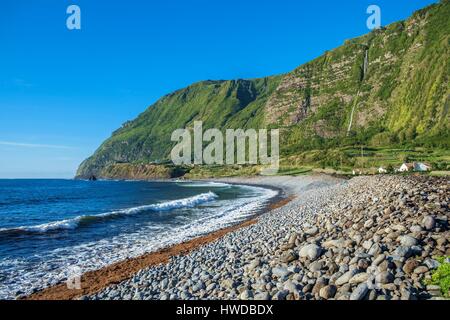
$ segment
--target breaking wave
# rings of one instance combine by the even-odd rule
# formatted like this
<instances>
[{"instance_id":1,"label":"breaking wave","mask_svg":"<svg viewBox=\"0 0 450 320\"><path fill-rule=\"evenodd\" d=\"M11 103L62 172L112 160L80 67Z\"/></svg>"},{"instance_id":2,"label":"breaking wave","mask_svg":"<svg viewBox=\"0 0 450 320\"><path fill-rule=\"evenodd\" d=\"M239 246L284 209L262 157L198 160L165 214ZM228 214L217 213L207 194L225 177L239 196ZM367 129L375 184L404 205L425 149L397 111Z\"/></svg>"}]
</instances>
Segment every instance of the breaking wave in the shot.
<instances>
[{"instance_id":1,"label":"breaking wave","mask_svg":"<svg viewBox=\"0 0 450 320\"><path fill-rule=\"evenodd\" d=\"M0 234L21 233L43 233L58 230L68 230L77 228L81 224L108 218L125 215L136 214L141 212L150 211L160 212L163 211L169 211L182 208L191 208L201 204L213 201L219 197L214 192L207 192L187 198L173 200L155 204L140 206L112 211L96 215L84 215L69 219L31 226L23 226L11 228L6 228L0 229Z\"/></svg>"}]
</instances>

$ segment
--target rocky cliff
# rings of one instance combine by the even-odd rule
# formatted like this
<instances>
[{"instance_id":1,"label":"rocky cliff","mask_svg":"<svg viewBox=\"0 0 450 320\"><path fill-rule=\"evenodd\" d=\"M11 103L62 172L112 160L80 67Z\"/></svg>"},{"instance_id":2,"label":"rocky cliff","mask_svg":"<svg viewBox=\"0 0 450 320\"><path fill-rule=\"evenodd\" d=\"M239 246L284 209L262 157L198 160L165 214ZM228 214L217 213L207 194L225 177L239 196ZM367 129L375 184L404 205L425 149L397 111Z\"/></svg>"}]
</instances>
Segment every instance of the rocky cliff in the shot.
<instances>
[{"instance_id":1,"label":"rocky cliff","mask_svg":"<svg viewBox=\"0 0 450 320\"><path fill-rule=\"evenodd\" d=\"M306 150L329 148L346 145L362 144L379 146L404 145L449 146L449 113L450 9L450 0L445 0L414 13L409 19L395 23L355 39L348 40L341 46L286 74L259 79L222 81L206 81L194 84L163 97L134 120L126 123L101 145L95 153L81 164L77 174L79 177L106 176L115 171L110 167L123 163L132 165L166 162L174 144L170 140L172 131L179 128L192 127L194 121L202 120L205 128L256 128L277 127L281 129L281 153L287 155Z\"/></svg>"}]
</instances>

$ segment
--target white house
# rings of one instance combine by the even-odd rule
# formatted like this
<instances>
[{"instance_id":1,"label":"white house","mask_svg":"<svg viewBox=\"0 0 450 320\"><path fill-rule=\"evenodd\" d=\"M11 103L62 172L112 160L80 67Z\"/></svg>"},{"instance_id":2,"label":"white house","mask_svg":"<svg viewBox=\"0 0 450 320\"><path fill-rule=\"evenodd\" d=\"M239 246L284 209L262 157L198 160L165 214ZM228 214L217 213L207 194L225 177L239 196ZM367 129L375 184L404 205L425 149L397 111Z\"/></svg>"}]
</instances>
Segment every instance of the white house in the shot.
<instances>
[{"instance_id":1,"label":"white house","mask_svg":"<svg viewBox=\"0 0 450 320\"><path fill-rule=\"evenodd\" d=\"M414 170L417 171L421 172L430 171L432 168L431 164L419 162L414 162Z\"/></svg>"},{"instance_id":2,"label":"white house","mask_svg":"<svg viewBox=\"0 0 450 320\"><path fill-rule=\"evenodd\" d=\"M406 172L414 170L414 164L410 163L403 163L401 167L400 167L398 171L401 172Z\"/></svg>"},{"instance_id":3,"label":"white house","mask_svg":"<svg viewBox=\"0 0 450 320\"><path fill-rule=\"evenodd\" d=\"M381 174L386 174L387 172L387 170L385 168L381 167L378 168L378 173Z\"/></svg>"}]
</instances>

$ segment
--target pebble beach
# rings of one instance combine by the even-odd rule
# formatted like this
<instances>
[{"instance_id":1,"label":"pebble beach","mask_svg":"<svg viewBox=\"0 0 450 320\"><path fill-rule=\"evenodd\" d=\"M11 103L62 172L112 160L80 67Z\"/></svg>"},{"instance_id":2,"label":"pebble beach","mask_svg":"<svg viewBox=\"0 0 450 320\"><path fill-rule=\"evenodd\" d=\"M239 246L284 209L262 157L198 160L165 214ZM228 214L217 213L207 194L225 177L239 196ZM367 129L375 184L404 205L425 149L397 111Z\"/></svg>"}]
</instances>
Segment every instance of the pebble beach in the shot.
<instances>
[{"instance_id":1,"label":"pebble beach","mask_svg":"<svg viewBox=\"0 0 450 320\"><path fill-rule=\"evenodd\" d=\"M422 176L363 176L345 180L321 175L319 176L236 178L220 180L227 182L268 185L282 189L292 200L285 205L261 215L255 223L233 231L184 255L173 255L165 263L140 270L129 279L107 287L94 294L84 295L78 299L134 300L197 299L288 300L314 300L318 299L353 300L404 300L443 299L443 294L439 287L428 283L432 273L441 263L438 258L450 256L449 208L450 192L448 178L434 178Z\"/></svg>"}]
</instances>

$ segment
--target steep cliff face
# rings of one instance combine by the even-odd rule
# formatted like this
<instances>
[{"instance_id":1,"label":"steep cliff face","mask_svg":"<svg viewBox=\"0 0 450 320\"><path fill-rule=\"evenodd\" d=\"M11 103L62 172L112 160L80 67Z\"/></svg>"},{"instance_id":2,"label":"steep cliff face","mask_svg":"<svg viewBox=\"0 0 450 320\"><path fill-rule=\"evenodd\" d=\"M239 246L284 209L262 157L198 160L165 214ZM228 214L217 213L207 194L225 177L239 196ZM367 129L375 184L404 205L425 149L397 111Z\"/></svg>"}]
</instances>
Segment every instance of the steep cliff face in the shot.
<instances>
[{"instance_id":1,"label":"steep cliff face","mask_svg":"<svg viewBox=\"0 0 450 320\"><path fill-rule=\"evenodd\" d=\"M446 0L417 12L406 21L398 22L355 39L348 40L340 47L330 51L284 75L251 80L215 81L204 81L167 95L150 107L135 120L127 123L102 144L95 154L80 165L78 176L102 175L108 166L118 163L145 163L167 160L173 144L170 140L171 132L177 128L192 127L195 120L202 120L205 128L245 128L278 127L282 129L282 153L291 154L302 150L326 148L334 146L361 143L377 145L404 144L437 144L448 146L450 139L449 132L450 18L450 1Z\"/></svg>"},{"instance_id":2,"label":"steep cliff face","mask_svg":"<svg viewBox=\"0 0 450 320\"><path fill-rule=\"evenodd\" d=\"M165 96L150 107L135 120L127 123L113 133L112 137L102 144L93 156L84 161L76 174L81 177L98 176L111 176L109 166L118 163L129 163L136 164L166 161L175 142L171 142L171 134L175 129L192 127L195 120L203 120L203 129L214 128L258 128L263 126L264 122L263 108L271 94L277 86L281 77L271 77L253 80L207 81L194 84L186 88Z\"/></svg>"},{"instance_id":3,"label":"steep cliff face","mask_svg":"<svg viewBox=\"0 0 450 320\"><path fill-rule=\"evenodd\" d=\"M449 89L449 60L450 7L448 0L416 12L410 19L390 25L386 28L346 42L344 45L298 68L285 76L266 106L266 118L268 122L291 128L288 145L296 144L301 145L308 138L326 139L337 138L349 141L359 134L367 132L373 143L387 144L409 142L415 140L439 140L445 135L448 139L449 119L448 109Z\"/></svg>"}]
</instances>

